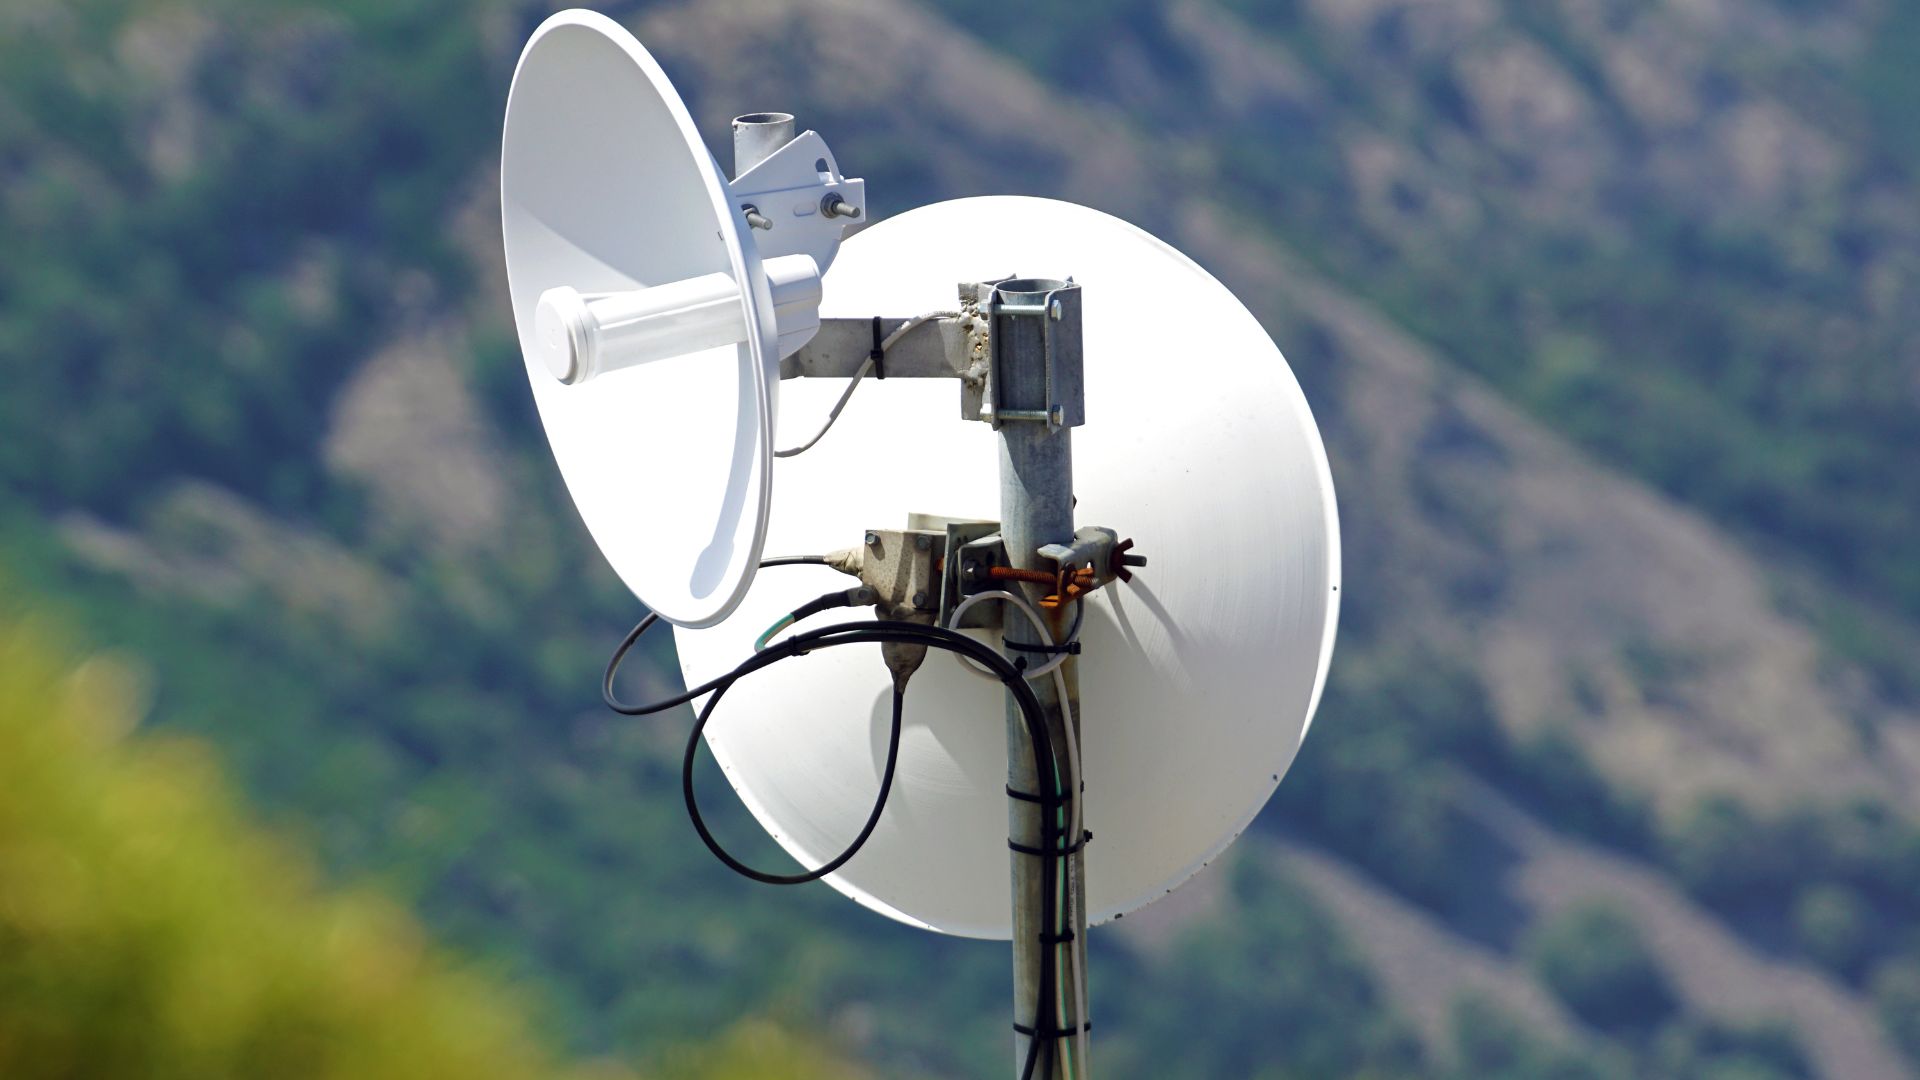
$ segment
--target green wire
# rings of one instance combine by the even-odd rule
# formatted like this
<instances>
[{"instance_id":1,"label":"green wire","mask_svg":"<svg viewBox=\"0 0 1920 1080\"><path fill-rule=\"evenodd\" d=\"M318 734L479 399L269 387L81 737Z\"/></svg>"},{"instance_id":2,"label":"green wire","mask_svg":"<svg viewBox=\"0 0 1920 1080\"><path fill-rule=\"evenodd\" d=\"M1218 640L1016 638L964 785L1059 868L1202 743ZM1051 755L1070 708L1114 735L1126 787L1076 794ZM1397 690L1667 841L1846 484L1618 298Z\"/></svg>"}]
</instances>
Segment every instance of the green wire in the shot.
<instances>
[{"instance_id":1,"label":"green wire","mask_svg":"<svg viewBox=\"0 0 1920 1080\"><path fill-rule=\"evenodd\" d=\"M795 621L792 613L788 613L762 633L756 641L754 647L755 652L763 651L769 640L772 636L789 626Z\"/></svg>"}]
</instances>

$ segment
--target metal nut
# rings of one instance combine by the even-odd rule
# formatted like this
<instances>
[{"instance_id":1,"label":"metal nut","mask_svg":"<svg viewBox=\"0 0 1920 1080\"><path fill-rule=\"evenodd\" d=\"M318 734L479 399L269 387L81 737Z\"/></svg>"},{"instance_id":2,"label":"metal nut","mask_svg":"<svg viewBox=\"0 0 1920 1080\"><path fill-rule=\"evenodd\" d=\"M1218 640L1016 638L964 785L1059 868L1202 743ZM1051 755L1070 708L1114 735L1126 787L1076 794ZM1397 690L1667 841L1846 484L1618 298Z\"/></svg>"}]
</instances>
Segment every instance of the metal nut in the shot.
<instances>
[{"instance_id":1,"label":"metal nut","mask_svg":"<svg viewBox=\"0 0 1920 1080\"><path fill-rule=\"evenodd\" d=\"M915 549L921 551L926 551L930 549L931 543L931 538L925 534L916 536L915 541Z\"/></svg>"},{"instance_id":2,"label":"metal nut","mask_svg":"<svg viewBox=\"0 0 1920 1080\"><path fill-rule=\"evenodd\" d=\"M875 533L870 531L865 534L865 543L869 546L877 546L879 543L879 536Z\"/></svg>"}]
</instances>

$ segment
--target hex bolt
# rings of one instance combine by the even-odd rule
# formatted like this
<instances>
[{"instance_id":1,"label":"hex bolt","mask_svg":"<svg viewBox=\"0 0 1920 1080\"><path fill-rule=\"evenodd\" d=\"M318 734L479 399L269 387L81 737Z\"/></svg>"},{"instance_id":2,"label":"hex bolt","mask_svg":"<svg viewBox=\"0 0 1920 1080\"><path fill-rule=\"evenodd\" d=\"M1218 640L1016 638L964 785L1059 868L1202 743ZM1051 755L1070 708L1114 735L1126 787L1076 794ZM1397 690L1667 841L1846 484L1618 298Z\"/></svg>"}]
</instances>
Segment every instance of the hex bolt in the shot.
<instances>
[{"instance_id":1,"label":"hex bolt","mask_svg":"<svg viewBox=\"0 0 1920 1080\"><path fill-rule=\"evenodd\" d=\"M927 607L928 599L928 594L922 590L913 594L913 603L916 608L923 608Z\"/></svg>"},{"instance_id":2,"label":"hex bolt","mask_svg":"<svg viewBox=\"0 0 1920 1080\"><path fill-rule=\"evenodd\" d=\"M875 533L870 531L865 534L865 543L869 546L877 546L879 543L879 536Z\"/></svg>"},{"instance_id":3,"label":"hex bolt","mask_svg":"<svg viewBox=\"0 0 1920 1080\"><path fill-rule=\"evenodd\" d=\"M925 534L916 536L915 541L915 549L921 551L926 551L930 549L931 543L931 538Z\"/></svg>"},{"instance_id":4,"label":"hex bolt","mask_svg":"<svg viewBox=\"0 0 1920 1080\"><path fill-rule=\"evenodd\" d=\"M837 193L830 192L821 200L821 212L828 217L859 218L862 210L846 202L844 198Z\"/></svg>"}]
</instances>

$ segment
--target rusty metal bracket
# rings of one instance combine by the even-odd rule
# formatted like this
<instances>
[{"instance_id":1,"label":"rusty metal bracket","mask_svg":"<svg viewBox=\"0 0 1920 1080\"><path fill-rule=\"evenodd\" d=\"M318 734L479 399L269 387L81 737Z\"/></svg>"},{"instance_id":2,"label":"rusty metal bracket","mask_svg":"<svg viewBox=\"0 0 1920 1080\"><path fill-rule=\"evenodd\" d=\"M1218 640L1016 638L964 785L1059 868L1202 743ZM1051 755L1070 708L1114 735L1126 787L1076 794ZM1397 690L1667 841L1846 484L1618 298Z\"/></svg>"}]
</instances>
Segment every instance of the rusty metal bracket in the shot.
<instances>
[{"instance_id":1,"label":"rusty metal bracket","mask_svg":"<svg viewBox=\"0 0 1920 1080\"><path fill-rule=\"evenodd\" d=\"M1077 530L1072 544L1050 544L1037 549L1039 555L1055 563L1057 569L1050 579L1054 592L1041 600L1042 607L1053 607L1084 596L1116 580L1131 581L1131 567L1146 565L1146 557L1130 554L1134 542L1130 539L1122 541L1113 529L1088 525ZM1031 576L1020 580L1038 580ZM1038 577L1048 577L1042 571Z\"/></svg>"}]
</instances>

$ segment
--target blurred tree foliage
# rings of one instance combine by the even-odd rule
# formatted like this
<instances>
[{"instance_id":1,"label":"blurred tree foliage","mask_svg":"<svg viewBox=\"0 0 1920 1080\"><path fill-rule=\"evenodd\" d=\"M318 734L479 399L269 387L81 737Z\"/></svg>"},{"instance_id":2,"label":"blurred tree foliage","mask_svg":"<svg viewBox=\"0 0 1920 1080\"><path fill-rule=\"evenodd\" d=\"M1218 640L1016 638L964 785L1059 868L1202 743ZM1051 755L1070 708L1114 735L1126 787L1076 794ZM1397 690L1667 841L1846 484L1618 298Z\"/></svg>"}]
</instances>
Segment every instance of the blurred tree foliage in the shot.
<instances>
[{"instance_id":1,"label":"blurred tree foliage","mask_svg":"<svg viewBox=\"0 0 1920 1080\"><path fill-rule=\"evenodd\" d=\"M1524 735L1505 731L1495 720L1486 690L1468 664L1431 649L1362 641L1348 645L1331 674L1322 711L1308 745L1274 798L1279 813L1262 817L1262 827L1303 832L1354 859L1401 893L1445 914L1486 896L1489 863L1474 854L1488 849L1462 808L1462 778L1478 775L1568 833L1626 850L1666 869L1687 892L1769 949L1783 947L1857 986L1869 983L1881 964L1897 963L1899 940L1888 932L1920 920L1920 829L1883 804L1868 801L1842 806L1799 805L1763 815L1728 794L1704 798L1683 814L1657 820L1645 799L1605 780L1569 731L1552 725ZM1770 928L1787 927L1785 940Z\"/></svg>"},{"instance_id":2,"label":"blurred tree foliage","mask_svg":"<svg viewBox=\"0 0 1920 1080\"><path fill-rule=\"evenodd\" d=\"M1810 1080L1817 1075L1792 1033L1782 1022L1739 1024L1683 1019L1668 1026L1658 1036L1650 1052L1648 1075L1677 1080Z\"/></svg>"},{"instance_id":3,"label":"blurred tree foliage","mask_svg":"<svg viewBox=\"0 0 1920 1080\"><path fill-rule=\"evenodd\" d=\"M1442 909L1480 885L1457 854L1471 843L1457 793L1459 767L1496 769L1502 743L1482 685L1467 667L1427 649L1382 649L1346 652L1333 670L1322 713L1309 737L1310 753L1303 753L1274 797L1279 813L1267 816L1268 823L1302 830L1348 854L1399 891Z\"/></svg>"},{"instance_id":4,"label":"blurred tree foliage","mask_svg":"<svg viewBox=\"0 0 1920 1080\"><path fill-rule=\"evenodd\" d=\"M409 915L372 890L329 894L297 847L250 824L203 744L187 738L133 734L141 680L111 660L95 658L72 668L56 660L44 621L0 622L0 1075L15 1080L87 1076L216 1077L619 1077L631 1074L609 1062L586 1067L563 1063L532 1032L525 1005L481 972L433 948ZM659 1075L667 1080L860 1077L852 1066L771 1024L750 1021L706 1045L688 1044L670 1056Z\"/></svg>"},{"instance_id":5,"label":"blurred tree foliage","mask_svg":"<svg viewBox=\"0 0 1920 1080\"><path fill-rule=\"evenodd\" d=\"M1692 894L1742 925L1788 927L1787 945L1846 980L1860 985L1870 980L1879 963L1898 964L1901 939L1888 931L1913 925L1920 912L1920 830L1883 804L1866 800L1841 807L1799 806L1766 815L1752 811L1730 796L1704 798L1686 814L1663 826L1651 854L1666 865Z\"/></svg>"},{"instance_id":6,"label":"blurred tree foliage","mask_svg":"<svg viewBox=\"0 0 1920 1080\"><path fill-rule=\"evenodd\" d=\"M1673 1014L1677 1004L1661 970L1630 917L1615 908L1589 901L1550 916L1535 932L1529 946L1538 976L1581 1018L1603 1030L1621 1033L1647 1033Z\"/></svg>"},{"instance_id":7,"label":"blurred tree foliage","mask_svg":"<svg viewBox=\"0 0 1920 1080\"><path fill-rule=\"evenodd\" d=\"M1454 1003L1451 1020L1455 1054L1450 1073L1461 1080L1624 1080L1632 1074L1626 1054L1582 1052L1551 1044L1537 1035L1529 1026L1480 996L1466 995Z\"/></svg>"},{"instance_id":8,"label":"blurred tree foliage","mask_svg":"<svg viewBox=\"0 0 1920 1080\"><path fill-rule=\"evenodd\" d=\"M394 319L466 285L469 268L445 229L451 199L495 137L497 108L476 106L474 92L495 83L472 13L452 0L358 1L329 5L221 0L160 12L133 0L83 0L13 12L0 44L9 108L0 108L0 147L8 255L0 264L0 356L7 357L8 392L0 397L0 429L35 432L33 439L0 439L0 481L46 504L79 504L123 514L165 476L191 471L287 509L310 512L331 497L318 472L316 449L332 392ZM171 85L127 56L190 56ZM144 52L124 35L131 13L149 13Z\"/></svg>"},{"instance_id":9,"label":"blurred tree foliage","mask_svg":"<svg viewBox=\"0 0 1920 1080\"><path fill-rule=\"evenodd\" d=\"M517 1001L430 947L410 917L371 892L329 895L317 890L313 868L290 845L250 827L203 746L185 739L127 735L134 718L128 674L102 659L63 671L40 640L44 625L0 626L0 1074L12 1078L95 1076L259 1077L586 1076L555 1061L530 1034Z\"/></svg>"},{"instance_id":10,"label":"blurred tree foliage","mask_svg":"<svg viewBox=\"0 0 1920 1080\"><path fill-rule=\"evenodd\" d=\"M772 1078L833 1078L837 1080L865 1080L871 1074L794 1037L791 1033L771 1023L751 1021L742 1023L708 1044L679 1048L669 1053L656 1074L659 1080L768 1080Z\"/></svg>"},{"instance_id":11,"label":"blurred tree foliage","mask_svg":"<svg viewBox=\"0 0 1920 1080\"><path fill-rule=\"evenodd\" d=\"M1920 952L1910 952L1880 967L1874 979L1872 990L1882 1021L1894 1039L1911 1058L1920 1062Z\"/></svg>"},{"instance_id":12,"label":"blurred tree foliage","mask_svg":"<svg viewBox=\"0 0 1920 1080\"><path fill-rule=\"evenodd\" d=\"M1122 1040L1100 1046L1097 1062L1117 1075L1243 1077L1261 1080L1334 1076L1379 1079L1425 1075L1423 1056L1409 1028L1387 1009L1362 962L1326 914L1295 884L1256 858L1233 863L1228 916L1184 933L1175 944L1176 962L1151 995L1114 1002Z\"/></svg>"}]
</instances>

